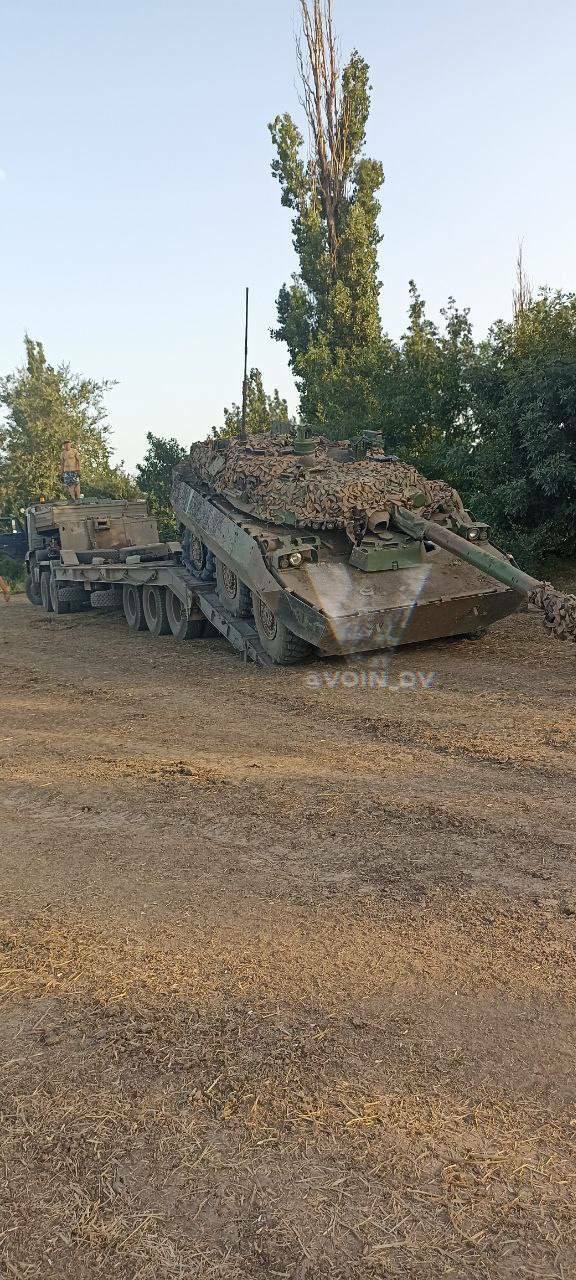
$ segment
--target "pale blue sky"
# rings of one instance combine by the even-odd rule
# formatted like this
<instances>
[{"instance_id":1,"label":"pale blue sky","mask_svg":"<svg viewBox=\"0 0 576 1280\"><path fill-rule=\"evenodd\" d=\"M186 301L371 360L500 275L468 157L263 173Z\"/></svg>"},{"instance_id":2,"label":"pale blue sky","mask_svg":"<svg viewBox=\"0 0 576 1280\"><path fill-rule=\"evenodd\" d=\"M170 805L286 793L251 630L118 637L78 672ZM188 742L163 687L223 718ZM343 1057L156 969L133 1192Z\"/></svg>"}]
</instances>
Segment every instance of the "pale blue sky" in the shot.
<instances>
[{"instance_id":1,"label":"pale blue sky","mask_svg":"<svg viewBox=\"0 0 576 1280\"><path fill-rule=\"evenodd\" d=\"M132 466L143 454L146 430L175 435L184 443L202 436L241 389L243 287L252 287L250 362L262 368L266 384L296 400L283 347L269 339L277 290L294 268L289 221L270 173L271 148L266 124L278 111L297 110L293 38L297 17L296 0L186 0L0 0L2 51L0 138L0 210L1 246L0 373L21 362L23 330L43 340L51 362L66 359L81 373L120 380L109 400L116 452ZM367 151L384 162L381 310L385 328L398 335L405 324L408 279L413 275L435 315L450 293L470 309L479 333L499 314L509 314L517 241L522 237L531 280L567 289L576 287L575 87L576 5L573 0L436 0L334 0L343 54L355 45L370 63L374 96Z\"/></svg>"}]
</instances>

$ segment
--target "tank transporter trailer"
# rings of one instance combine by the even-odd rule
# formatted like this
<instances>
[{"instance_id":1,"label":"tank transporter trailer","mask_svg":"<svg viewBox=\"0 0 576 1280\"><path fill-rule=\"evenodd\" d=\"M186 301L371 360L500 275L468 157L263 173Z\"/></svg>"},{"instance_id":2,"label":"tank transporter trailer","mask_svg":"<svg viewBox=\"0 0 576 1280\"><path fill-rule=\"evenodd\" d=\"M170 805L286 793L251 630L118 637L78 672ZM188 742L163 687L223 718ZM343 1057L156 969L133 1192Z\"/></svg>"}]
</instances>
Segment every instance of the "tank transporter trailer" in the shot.
<instances>
[{"instance_id":1,"label":"tank transporter trailer","mask_svg":"<svg viewBox=\"0 0 576 1280\"><path fill-rule=\"evenodd\" d=\"M181 530L181 541L160 542L156 523L144 499L35 503L26 510L26 590L30 602L56 614L107 605L122 608L129 628L184 640L219 633L245 658L263 664L291 664L307 658L379 651L449 636L475 636L529 600L541 610L546 626L559 638L576 638L576 600L523 572L507 553L490 543L488 525L469 516L458 495L443 482L426 480L413 468L386 454L377 433L366 433L357 441L333 443L301 432L196 443L174 473L172 503Z\"/></svg>"}]
</instances>

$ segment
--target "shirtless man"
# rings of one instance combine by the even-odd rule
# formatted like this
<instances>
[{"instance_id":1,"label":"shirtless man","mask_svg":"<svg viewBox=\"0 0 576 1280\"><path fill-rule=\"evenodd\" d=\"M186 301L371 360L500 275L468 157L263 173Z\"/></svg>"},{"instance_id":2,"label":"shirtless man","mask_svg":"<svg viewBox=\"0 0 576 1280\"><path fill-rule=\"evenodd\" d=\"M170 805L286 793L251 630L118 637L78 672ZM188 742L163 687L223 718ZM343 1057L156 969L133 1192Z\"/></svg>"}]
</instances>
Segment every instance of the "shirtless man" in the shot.
<instances>
[{"instance_id":1,"label":"shirtless man","mask_svg":"<svg viewBox=\"0 0 576 1280\"><path fill-rule=\"evenodd\" d=\"M60 469L64 486L67 488L71 499L76 500L80 498L80 456L77 447L69 440L65 440L63 444L60 460Z\"/></svg>"}]
</instances>

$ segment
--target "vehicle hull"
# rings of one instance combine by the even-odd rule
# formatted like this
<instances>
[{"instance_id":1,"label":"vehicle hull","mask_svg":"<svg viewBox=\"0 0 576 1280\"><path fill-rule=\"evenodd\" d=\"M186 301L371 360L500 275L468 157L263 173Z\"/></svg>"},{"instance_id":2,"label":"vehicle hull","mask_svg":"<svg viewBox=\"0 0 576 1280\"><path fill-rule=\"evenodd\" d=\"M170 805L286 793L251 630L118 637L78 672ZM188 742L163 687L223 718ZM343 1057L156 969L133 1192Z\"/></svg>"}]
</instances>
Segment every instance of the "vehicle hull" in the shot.
<instances>
[{"instance_id":1,"label":"vehicle hull","mask_svg":"<svg viewBox=\"0 0 576 1280\"><path fill-rule=\"evenodd\" d=\"M409 567L369 573L351 566L343 535L322 534L318 562L306 562L296 569L281 569L273 563L268 549L284 542L290 547L291 531L284 526L271 525L239 511L228 502L177 477L171 498L178 518L255 593L260 596L287 627L326 656L387 649L481 631L518 608L524 597L444 550L423 551L420 562ZM487 545L486 549L498 558L506 559L498 550ZM298 538L305 538L307 531L298 529Z\"/></svg>"}]
</instances>

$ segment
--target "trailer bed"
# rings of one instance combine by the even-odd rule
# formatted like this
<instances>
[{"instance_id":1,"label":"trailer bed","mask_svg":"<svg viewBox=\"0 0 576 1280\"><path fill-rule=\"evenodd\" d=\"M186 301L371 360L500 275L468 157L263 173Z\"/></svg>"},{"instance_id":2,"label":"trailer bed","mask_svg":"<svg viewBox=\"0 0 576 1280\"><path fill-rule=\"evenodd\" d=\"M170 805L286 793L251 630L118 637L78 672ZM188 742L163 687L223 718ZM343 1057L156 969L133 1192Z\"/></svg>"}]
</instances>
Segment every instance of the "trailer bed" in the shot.
<instances>
[{"instance_id":1,"label":"trailer bed","mask_svg":"<svg viewBox=\"0 0 576 1280\"><path fill-rule=\"evenodd\" d=\"M216 593L214 580L206 581L196 577L181 562L181 547L178 543L156 544L152 547L134 547L123 549L123 558L117 560L99 551L91 555L83 553L81 560L75 551L61 551L59 556L47 559L42 568L55 580L58 590L68 596L68 605L73 603L71 597L82 591L89 595L118 589L118 607L122 608L119 591L129 584L139 589L153 585L171 592L178 598L188 619L203 618L218 634L222 635L245 660L264 666L271 666L271 660L262 647L252 620L233 616L223 606Z\"/></svg>"}]
</instances>

